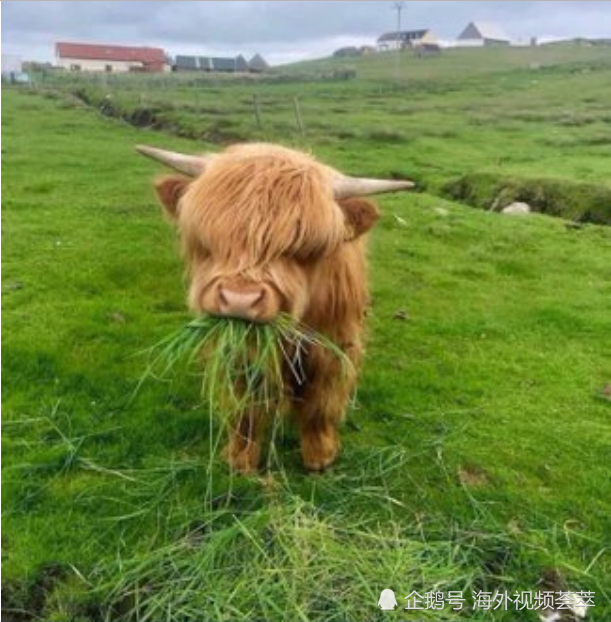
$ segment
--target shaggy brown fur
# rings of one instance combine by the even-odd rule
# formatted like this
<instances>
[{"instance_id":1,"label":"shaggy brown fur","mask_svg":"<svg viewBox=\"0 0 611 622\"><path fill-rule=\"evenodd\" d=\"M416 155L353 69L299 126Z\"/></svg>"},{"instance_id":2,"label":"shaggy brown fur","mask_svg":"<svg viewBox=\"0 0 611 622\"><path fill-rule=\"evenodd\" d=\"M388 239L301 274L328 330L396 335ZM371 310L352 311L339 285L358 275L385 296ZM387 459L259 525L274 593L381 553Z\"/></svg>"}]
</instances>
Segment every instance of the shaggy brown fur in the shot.
<instances>
[{"instance_id":1,"label":"shaggy brown fur","mask_svg":"<svg viewBox=\"0 0 611 622\"><path fill-rule=\"evenodd\" d=\"M159 198L180 229L184 256L190 276L189 304L195 312L228 315L227 307L237 299L242 313L254 321L269 321L281 312L288 313L330 338L346 352L354 364L354 374L343 373L336 357L322 348L314 348L307 354L306 385L295 389L291 401L300 432L303 461L308 470L322 470L334 462L339 449L338 428L354 390L362 353L363 320L368 300L363 236L378 219L377 209L368 201L361 199L334 200L331 185L336 172L305 154L273 145L256 144L234 146L215 156L205 172L194 180L175 175L160 179L156 185ZM249 411L237 423L227 451L230 464L238 471L247 472L257 469L265 426L261 413Z\"/></svg>"}]
</instances>

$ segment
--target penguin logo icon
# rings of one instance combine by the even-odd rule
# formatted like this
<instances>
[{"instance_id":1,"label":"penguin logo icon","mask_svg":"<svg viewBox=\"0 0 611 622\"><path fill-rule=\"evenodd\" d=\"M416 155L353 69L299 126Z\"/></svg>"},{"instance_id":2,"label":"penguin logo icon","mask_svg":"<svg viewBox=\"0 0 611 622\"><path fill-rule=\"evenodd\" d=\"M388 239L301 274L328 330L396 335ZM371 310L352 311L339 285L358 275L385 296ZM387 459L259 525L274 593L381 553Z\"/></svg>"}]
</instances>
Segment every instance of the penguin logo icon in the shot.
<instances>
[{"instance_id":1,"label":"penguin logo icon","mask_svg":"<svg viewBox=\"0 0 611 622\"><path fill-rule=\"evenodd\" d=\"M383 611L392 610L397 606L397 602L393 591L389 589L384 589L381 593L379 598L378 605Z\"/></svg>"}]
</instances>

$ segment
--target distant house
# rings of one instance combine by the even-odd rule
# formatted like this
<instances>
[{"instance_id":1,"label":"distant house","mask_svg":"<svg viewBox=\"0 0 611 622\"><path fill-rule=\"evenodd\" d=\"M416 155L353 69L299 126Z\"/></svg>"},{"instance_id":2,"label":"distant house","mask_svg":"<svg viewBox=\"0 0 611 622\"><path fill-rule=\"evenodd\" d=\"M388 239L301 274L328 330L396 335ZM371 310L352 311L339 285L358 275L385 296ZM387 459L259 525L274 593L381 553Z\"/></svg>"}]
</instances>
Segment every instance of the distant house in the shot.
<instances>
[{"instance_id":1,"label":"distant house","mask_svg":"<svg viewBox=\"0 0 611 622\"><path fill-rule=\"evenodd\" d=\"M437 43L437 37L428 29L405 31L398 31L386 33L380 36L377 40L377 46L380 51L384 51L396 49L402 49L412 47L426 43L433 44Z\"/></svg>"},{"instance_id":2,"label":"distant house","mask_svg":"<svg viewBox=\"0 0 611 622\"><path fill-rule=\"evenodd\" d=\"M176 55L173 67L174 71L198 71L211 72L234 73L244 73L249 71L249 64L243 56L239 55L235 57L217 57Z\"/></svg>"},{"instance_id":3,"label":"distant house","mask_svg":"<svg viewBox=\"0 0 611 622\"><path fill-rule=\"evenodd\" d=\"M494 24L479 22L470 22L467 26L459 35L455 45L462 47L476 47L499 46L511 45L510 38L503 32L501 28Z\"/></svg>"},{"instance_id":4,"label":"distant house","mask_svg":"<svg viewBox=\"0 0 611 622\"><path fill-rule=\"evenodd\" d=\"M155 72L159 73L170 71L170 65L163 49L157 48L91 44L85 43L59 42L55 45L56 66L72 71L117 73L134 72Z\"/></svg>"},{"instance_id":5,"label":"distant house","mask_svg":"<svg viewBox=\"0 0 611 622\"><path fill-rule=\"evenodd\" d=\"M251 72L258 73L263 73L269 70L269 65L260 54L255 54L248 63L249 68Z\"/></svg>"}]
</instances>

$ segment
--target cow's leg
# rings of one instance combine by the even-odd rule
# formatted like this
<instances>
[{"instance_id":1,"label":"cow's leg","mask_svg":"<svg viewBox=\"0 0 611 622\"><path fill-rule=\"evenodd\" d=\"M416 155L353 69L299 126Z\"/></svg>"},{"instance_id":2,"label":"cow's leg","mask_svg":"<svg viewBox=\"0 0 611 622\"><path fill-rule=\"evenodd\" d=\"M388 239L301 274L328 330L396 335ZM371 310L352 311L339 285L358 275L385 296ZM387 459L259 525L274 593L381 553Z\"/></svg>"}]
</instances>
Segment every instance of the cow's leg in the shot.
<instances>
[{"instance_id":1,"label":"cow's leg","mask_svg":"<svg viewBox=\"0 0 611 622\"><path fill-rule=\"evenodd\" d=\"M321 471L332 465L338 455L340 447L338 428L339 420L334 421L322 416L309 418L311 419L306 422L300 419L301 448L303 463L307 470L314 471Z\"/></svg>"},{"instance_id":2,"label":"cow's leg","mask_svg":"<svg viewBox=\"0 0 611 622\"><path fill-rule=\"evenodd\" d=\"M233 470L243 474L248 474L256 471L260 461L262 444L265 431L266 417L264 412L252 408L241 413L232 427L226 452L228 463Z\"/></svg>"},{"instance_id":3,"label":"cow's leg","mask_svg":"<svg viewBox=\"0 0 611 622\"><path fill-rule=\"evenodd\" d=\"M354 391L356 380L356 368L346 369L331 352L318 352L314 359L308 362L309 376L306 388L294 403L294 407L301 438L301 449L304 466L310 471L321 471L333 464L340 450L339 427ZM360 357L360 352L349 348L347 353L356 365Z\"/></svg>"}]
</instances>

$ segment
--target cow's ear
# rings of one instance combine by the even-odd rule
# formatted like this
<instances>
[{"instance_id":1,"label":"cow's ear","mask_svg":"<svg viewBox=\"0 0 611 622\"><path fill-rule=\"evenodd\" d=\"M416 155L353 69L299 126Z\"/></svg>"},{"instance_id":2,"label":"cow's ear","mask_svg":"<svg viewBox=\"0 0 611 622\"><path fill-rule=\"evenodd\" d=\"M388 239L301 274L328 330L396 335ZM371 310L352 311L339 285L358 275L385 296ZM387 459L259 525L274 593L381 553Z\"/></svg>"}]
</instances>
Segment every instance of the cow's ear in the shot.
<instances>
[{"instance_id":1,"label":"cow's ear","mask_svg":"<svg viewBox=\"0 0 611 622\"><path fill-rule=\"evenodd\" d=\"M169 216L176 219L178 215L178 208L179 202L192 180L190 178L178 175L171 175L162 177L156 180L154 184L157 195Z\"/></svg>"},{"instance_id":2,"label":"cow's ear","mask_svg":"<svg viewBox=\"0 0 611 622\"><path fill-rule=\"evenodd\" d=\"M346 224L346 241L354 240L370 230L379 218L379 213L377 207L371 202L365 199L359 198L352 198L348 199L343 199L337 202L344 213Z\"/></svg>"}]
</instances>

